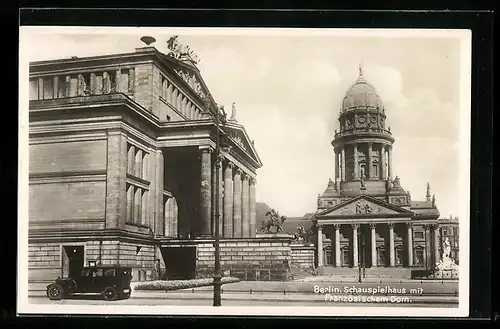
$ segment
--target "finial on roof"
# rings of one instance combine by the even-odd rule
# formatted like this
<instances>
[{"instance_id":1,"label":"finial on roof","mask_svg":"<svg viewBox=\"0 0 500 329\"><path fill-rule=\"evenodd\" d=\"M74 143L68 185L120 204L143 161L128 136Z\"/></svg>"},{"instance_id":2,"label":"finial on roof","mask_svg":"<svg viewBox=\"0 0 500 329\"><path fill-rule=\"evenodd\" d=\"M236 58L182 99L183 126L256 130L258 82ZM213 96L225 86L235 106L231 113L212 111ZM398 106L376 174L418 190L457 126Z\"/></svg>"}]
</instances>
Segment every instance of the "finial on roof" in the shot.
<instances>
[{"instance_id":1,"label":"finial on roof","mask_svg":"<svg viewBox=\"0 0 500 329\"><path fill-rule=\"evenodd\" d=\"M363 68L363 64L362 61L359 65L359 74L358 81L364 81L364 77L363 73L364 74Z\"/></svg>"},{"instance_id":2,"label":"finial on roof","mask_svg":"<svg viewBox=\"0 0 500 329\"><path fill-rule=\"evenodd\" d=\"M232 111L230 121L235 122L237 122L236 115L236 111L235 102L233 102L232 105Z\"/></svg>"},{"instance_id":3,"label":"finial on roof","mask_svg":"<svg viewBox=\"0 0 500 329\"><path fill-rule=\"evenodd\" d=\"M154 43L155 41L156 43L156 39L154 37L148 36L142 36L140 40L146 44L148 46Z\"/></svg>"},{"instance_id":4,"label":"finial on roof","mask_svg":"<svg viewBox=\"0 0 500 329\"><path fill-rule=\"evenodd\" d=\"M430 188L430 183L427 183L426 199L427 201L431 201Z\"/></svg>"}]
</instances>

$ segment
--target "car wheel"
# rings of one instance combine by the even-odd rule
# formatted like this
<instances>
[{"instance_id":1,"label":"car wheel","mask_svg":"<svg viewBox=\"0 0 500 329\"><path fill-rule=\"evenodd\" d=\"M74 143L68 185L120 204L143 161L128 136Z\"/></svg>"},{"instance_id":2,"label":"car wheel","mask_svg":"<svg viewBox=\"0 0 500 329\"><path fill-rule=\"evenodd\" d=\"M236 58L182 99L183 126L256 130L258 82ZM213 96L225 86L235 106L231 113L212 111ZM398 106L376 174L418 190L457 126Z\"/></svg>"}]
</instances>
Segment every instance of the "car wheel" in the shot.
<instances>
[{"instance_id":1,"label":"car wheel","mask_svg":"<svg viewBox=\"0 0 500 329\"><path fill-rule=\"evenodd\" d=\"M50 300L61 300L64 294L63 288L60 286L56 284L49 286L47 290L47 296L48 296Z\"/></svg>"},{"instance_id":2,"label":"car wheel","mask_svg":"<svg viewBox=\"0 0 500 329\"><path fill-rule=\"evenodd\" d=\"M111 300L116 300L118 296L118 294L115 288L113 287L107 287L102 293L103 298L106 300L113 301Z\"/></svg>"}]
</instances>

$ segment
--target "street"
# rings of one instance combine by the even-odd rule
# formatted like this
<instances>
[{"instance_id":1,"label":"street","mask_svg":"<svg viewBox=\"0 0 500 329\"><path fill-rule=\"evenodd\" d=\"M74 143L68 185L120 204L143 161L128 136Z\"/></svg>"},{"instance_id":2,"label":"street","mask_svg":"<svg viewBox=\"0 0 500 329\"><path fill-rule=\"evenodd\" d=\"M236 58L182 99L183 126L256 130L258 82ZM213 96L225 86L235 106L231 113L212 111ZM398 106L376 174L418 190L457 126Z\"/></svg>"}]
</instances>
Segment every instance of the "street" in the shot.
<instances>
[{"instance_id":1,"label":"street","mask_svg":"<svg viewBox=\"0 0 500 329\"><path fill-rule=\"evenodd\" d=\"M385 307L389 306L404 307L458 307L458 297L447 294L420 296L422 295L389 295L385 296L364 294L325 294L293 292L289 293L269 292L225 292L222 296L222 304L226 306L301 306L325 306L329 305L342 306L380 306ZM212 305L213 291L206 289L198 290L183 290L166 292L156 291L134 291L130 299L108 302L104 301L97 296L74 296L69 299L64 299L60 301L50 301L43 292L30 292L29 303L40 304L69 305L171 305L208 306Z\"/></svg>"}]
</instances>

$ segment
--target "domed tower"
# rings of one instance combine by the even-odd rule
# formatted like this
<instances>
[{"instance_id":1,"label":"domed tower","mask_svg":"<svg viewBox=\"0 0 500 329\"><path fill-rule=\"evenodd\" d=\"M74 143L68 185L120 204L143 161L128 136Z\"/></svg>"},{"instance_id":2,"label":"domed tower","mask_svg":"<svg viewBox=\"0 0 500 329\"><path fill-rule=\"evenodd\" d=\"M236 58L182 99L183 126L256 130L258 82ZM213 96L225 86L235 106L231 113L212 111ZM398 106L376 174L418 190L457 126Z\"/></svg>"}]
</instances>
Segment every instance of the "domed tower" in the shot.
<instances>
[{"instance_id":1,"label":"domed tower","mask_svg":"<svg viewBox=\"0 0 500 329\"><path fill-rule=\"evenodd\" d=\"M337 192L342 196L355 196L361 193L376 196L384 196L390 187L392 179L392 145L395 141L390 131L386 126L386 116L383 102L373 86L366 81L363 75L363 69L360 64L359 71L359 76L355 83L345 94L339 116L340 130L335 132L335 137L332 143L335 154L335 180L337 187Z\"/></svg>"}]
</instances>

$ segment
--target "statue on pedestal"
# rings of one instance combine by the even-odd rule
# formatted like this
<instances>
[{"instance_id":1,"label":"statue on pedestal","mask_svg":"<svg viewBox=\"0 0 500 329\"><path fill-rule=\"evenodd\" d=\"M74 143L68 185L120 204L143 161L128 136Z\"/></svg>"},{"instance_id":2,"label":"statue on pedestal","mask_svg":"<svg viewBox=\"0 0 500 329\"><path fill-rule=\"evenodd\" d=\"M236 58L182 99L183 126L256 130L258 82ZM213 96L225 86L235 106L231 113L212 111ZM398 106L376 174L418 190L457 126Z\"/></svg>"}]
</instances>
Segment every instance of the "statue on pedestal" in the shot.
<instances>
[{"instance_id":1,"label":"statue on pedestal","mask_svg":"<svg viewBox=\"0 0 500 329\"><path fill-rule=\"evenodd\" d=\"M455 264L454 260L450 258L451 250L451 244L448 238L446 237L443 242L443 251L442 258L436 265L434 276L436 278L458 278L459 274L459 269L457 264Z\"/></svg>"},{"instance_id":2,"label":"statue on pedestal","mask_svg":"<svg viewBox=\"0 0 500 329\"><path fill-rule=\"evenodd\" d=\"M311 230L307 230L307 232L302 226L298 226L297 229L298 231L299 232L294 234L294 241L292 242L296 243L311 244L310 238L313 233Z\"/></svg>"},{"instance_id":3,"label":"statue on pedestal","mask_svg":"<svg viewBox=\"0 0 500 329\"><path fill-rule=\"evenodd\" d=\"M282 225L286 218L285 216L280 216L278 212L274 209L272 209L266 213L266 217L270 217L263 220L260 232L272 233L270 228L274 227L277 231L273 233L282 233L284 233Z\"/></svg>"},{"instance_id":4,"label":"statue on pedestal","mask_svg":"<svg viewBox=\"0 0 500 329\"><path fill-rule=\"evenodd\" d=\"M442 254L443 259L449 258L451 251L451 245L449 240L448 237L446 237L444 242L443 243L443 256Z\"/></svg>"}]
</instances>

